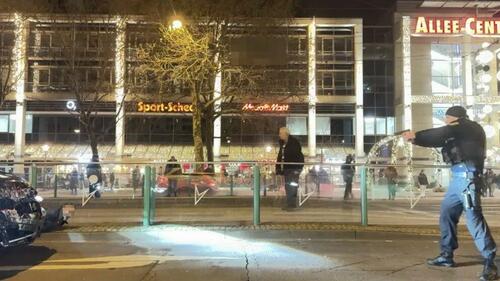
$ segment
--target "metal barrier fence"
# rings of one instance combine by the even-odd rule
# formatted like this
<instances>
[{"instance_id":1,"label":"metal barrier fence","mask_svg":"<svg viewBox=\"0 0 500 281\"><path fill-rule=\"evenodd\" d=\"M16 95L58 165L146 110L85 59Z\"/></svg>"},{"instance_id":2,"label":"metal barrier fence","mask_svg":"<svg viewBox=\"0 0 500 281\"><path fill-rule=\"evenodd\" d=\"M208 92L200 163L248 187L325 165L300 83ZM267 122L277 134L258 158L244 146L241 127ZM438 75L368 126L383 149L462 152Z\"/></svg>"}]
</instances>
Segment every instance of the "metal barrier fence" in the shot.
<instances>
[{"instance_id":1,"label":"metal barrier fence","mask_svg":"<svg viewBox=\"0 0 500 281\"><path fill-rule=\"evenodd\" d=\"M285 201L286 194L283 176L276 174L275 166L289 163L259 162L165 162L161 163L141 162L103 162L97 163L42 162L36 163L3 163L0 169L6 172L24 170L18 175L29 181L43 197L49 197L81 200L82 206L98 197L89 190L90 166L99 164L99 194L100 198L120 199L129 198L142 198L142 225L150 225L155 222L157 202L162 204L163 197L178 197L172 204L177 204L179 198L192 201L193 206L199 205L201 201L213 198L242 198L251 202L253 224L257 225L262 222L261 199L267 199L266 204L279 204ZM317 206L337 206L348 210L337 216L339 222L358 220L362 225L368 225L368 217L369 201L385 206L397 199L401 206L407 202L409 208L414 208L423 198L441 198L448 185L449 179L448 165L423 165L353 164L347 165L340 163L305 163L297 182L297 204L305 208ZM494 191L500 184L497 177L490 182ZM491 167L492 171L498 175L500 167ZM348 202L346 206L336 204L339 202Z\"/></svg>"}]
</instances>

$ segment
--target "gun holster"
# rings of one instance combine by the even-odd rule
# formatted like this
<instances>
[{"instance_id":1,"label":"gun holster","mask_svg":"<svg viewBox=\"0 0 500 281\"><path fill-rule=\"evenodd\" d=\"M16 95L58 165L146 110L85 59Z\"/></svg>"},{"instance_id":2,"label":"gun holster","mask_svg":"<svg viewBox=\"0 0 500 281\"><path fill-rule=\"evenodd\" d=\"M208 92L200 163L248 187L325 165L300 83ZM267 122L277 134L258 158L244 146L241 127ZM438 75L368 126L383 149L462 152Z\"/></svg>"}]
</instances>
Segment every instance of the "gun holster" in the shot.
<instances>
[{"instance_id":1,"label":"gun holster","mask_svg":"<svg viewBox=\"0 0 500 281\"><path fill-rule=\"evenodd\" d=\"M465 210L480 210L481 208L481 187L478 188L477 184L476 186L476 179L474 179L474 180L470 182L466 188L462 193L463 199L463 205Z\"/></svg>"}]
</instances>

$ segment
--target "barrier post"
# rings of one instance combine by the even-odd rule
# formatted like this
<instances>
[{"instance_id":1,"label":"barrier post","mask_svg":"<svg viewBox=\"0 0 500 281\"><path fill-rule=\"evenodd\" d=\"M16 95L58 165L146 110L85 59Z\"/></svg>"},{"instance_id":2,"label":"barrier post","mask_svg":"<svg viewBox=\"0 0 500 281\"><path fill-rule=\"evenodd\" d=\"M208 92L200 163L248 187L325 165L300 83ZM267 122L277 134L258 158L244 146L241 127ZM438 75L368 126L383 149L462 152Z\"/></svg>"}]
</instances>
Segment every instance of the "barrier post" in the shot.
<instances>
[{"instance_id":1,"label":"barrier post","mask_svg":"<svg viewBox=\"0 0 500 281\"><path fill-rule=\"evenodd\" d=\"M367 191L366 172L366 168L367 167L363 166L360 171L360 182L361 212L361 223L364 227L368 225L368 212L367 207L368 209Z\"/></svg>"},{"instance_id":2,"label":"barrier post","mask_svg":"<svg viewBox=\"0 0 500 281\"><path fill-rule=\"evenodd\" d=\"M143 200L143 226L150 226L151 224L151 195L150 197L151 191L151 167L146 165L145 170L144 180L143 193L144 193Z\"/></svg>"},{"instance_id":3,"label":"barrier post","mask_svg":"<svg viewBox=\"0 0 500 281\"><path fill-rule=\"evenodd\" d=\"M253 167L253 178L254 182L253 185L254 189L253 204L253 224L255 225L259 225L260 223L260 171L259 166L255 165Z\"/></svg>"}]
</instances>

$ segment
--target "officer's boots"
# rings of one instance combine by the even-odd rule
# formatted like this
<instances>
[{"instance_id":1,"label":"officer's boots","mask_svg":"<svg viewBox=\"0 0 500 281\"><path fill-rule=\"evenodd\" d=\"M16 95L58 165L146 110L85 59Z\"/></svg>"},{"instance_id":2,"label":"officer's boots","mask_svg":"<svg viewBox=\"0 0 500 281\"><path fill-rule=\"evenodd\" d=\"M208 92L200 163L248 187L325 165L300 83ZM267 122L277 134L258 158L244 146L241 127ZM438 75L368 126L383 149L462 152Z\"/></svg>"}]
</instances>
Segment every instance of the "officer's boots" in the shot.
<instances>
[{"instance_id":1,"label":"officer's boots","mask_svg":"<svg viewBox=\"0 0 500 281\"><path fill-rule=\"evenodd\" d=\"M440 255L433 259L429 259L427 260L427 264L432 266L449 267L454 267L455 265L455 263L453 259L453 254L444 252L440 254Z\"/></svg>"},{"instance_id":2,"label":"officer's boots","mask_svg":"<svg viewBox=\"0 0 500 281\"><path fill-rule=\"evenodd\" d=\"M480 281L486 281L495 280L497 279L498 271L497 267L494 261L494 257L492 258L485 259L485 262L482 274L481 273Z\"/></svg>"}]
</instances>

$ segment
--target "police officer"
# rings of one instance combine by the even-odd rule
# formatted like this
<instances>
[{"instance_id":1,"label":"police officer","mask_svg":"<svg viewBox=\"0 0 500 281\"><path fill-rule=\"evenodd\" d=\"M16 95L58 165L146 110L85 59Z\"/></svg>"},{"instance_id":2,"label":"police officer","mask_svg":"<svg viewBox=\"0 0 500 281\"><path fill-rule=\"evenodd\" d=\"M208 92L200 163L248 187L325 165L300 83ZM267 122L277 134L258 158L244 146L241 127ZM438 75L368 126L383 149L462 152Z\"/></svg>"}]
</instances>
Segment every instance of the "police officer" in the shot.
<instances>
[{"instance_id":1,"label":"police officer","mask_svg":"<svg viewBox=\"0 0 500 281\"><path fill-rule=\"evenodd\" d=\"M451 170L452 174L449 188L441 204L440 221L441 238L440 240L441 254L435 258L427 261L428 265L450 267L455 266L453 255L454 250L458 248L457 233L457 224L463 211L465 211L467 222L467 227L474 240L476 246L485 260L484 267L480 280L495 280L497 276L497 268L494 261L496 254L496 245L482 212L480 202L481 182L480 177L482 176L485 156L486 144L484 131L479 124L468 119L465 108L458 106L453 106L446 111L445 122L447 126L415 132L410 131L403 133L403 138L417 145L425 147L442 147L443 160L452 165Z\"/></svg>"}]
</instances>

